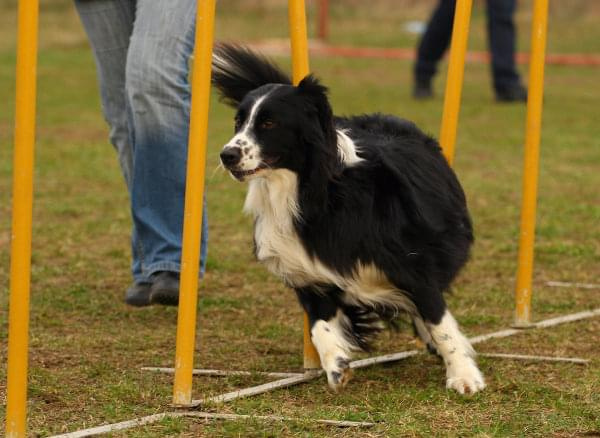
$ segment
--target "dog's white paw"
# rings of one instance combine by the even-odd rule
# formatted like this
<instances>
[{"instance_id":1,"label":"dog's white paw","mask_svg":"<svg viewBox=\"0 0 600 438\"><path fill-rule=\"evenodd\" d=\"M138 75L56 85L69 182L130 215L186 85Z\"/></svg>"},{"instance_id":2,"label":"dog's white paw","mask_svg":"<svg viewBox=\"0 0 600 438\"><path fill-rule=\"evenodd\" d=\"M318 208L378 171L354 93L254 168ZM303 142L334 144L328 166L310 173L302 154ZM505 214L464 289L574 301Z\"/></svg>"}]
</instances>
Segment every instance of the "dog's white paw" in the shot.
<instances>
[{"instance_id":1,"label":"dog's white paw","mask_svg":"<svg viewBox=\"0 0 600 438\"><path fill-rule=\"evenodd\" d=\"M452 367L448 368L446 386L449 389L453 389L462 394L473 394L485 388L484 378L474 362L469 360L464 362L459 366Z\"/></svg>"},{"instance_id":2,"label":"dog's white paw","mask_svg":"<svg viewBox=\"0 0 600 438\"><path fill-rule=\"evenodd\" d=\"M344 388L351 379L353 374L352 370L349 366L349 358L339 356L324 366L330 388L337 392Z\"/></svg>"}]
</instances>

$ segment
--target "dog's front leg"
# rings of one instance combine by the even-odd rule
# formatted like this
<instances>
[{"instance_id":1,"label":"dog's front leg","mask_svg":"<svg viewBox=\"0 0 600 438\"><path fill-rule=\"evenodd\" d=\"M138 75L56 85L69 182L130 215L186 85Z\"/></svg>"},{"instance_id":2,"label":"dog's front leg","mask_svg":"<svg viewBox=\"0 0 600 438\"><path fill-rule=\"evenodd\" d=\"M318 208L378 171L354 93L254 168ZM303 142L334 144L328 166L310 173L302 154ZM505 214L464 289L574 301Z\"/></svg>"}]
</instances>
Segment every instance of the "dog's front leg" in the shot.
<instances>
[{"instance_id":1,"label":"dog's front leg","mask_svg":"<svg viewBox=\"0 0 600 438\"><path fill-rule=\"evenodd\" d=\"M340 310L337 315L327 321L320 319L315 322L311 327L311 339L319 354L322 366L326 372L329 386L336 392L342 389L352 377L352 371L349 366L350 358L350 349L343 335L343 328L340 326L339 319L343 315Z\"/></svg>"},{"instance_id":2,"label":"dog's front leg","mask_svg":"<svg viewBox=\"0 0 600 438\"><path fill-rule=\"evenodd\" d=\"M334 289L324 292L323 288L304 287L296 289L297 297L308 315L311 327L310 329L311 339L320 357L321 365L326 372L329 386L335 391L341 390L351 378L352 372L349 366L352 348L344 334L344 324L346 316L338 305L336 299L341 291Z\"/></svg>"},{"instance_id":3,"label":"dog's front leg","mask_svg":"<svg viewBox=\"0 0 600 438\"><path fill-rule=\"evenodd\" d=\"M442 357L446 366L447 372L447 387L454 389L462 394L469 393L475 393L485 388L485 384L484 379L476 364L474 359L475 353L468 339L461 333L455 320L449 311L446 310L441 320L438 324L430 324L429 329L437 350Z\"/></svg>"},{"instance_id":4,"label":"dog's front leg","mask_svg":"<svg viewBox=\"0 0 600 438\"><path fill-rule=\"evenodd\" d=\"M456 321L446 306L442 293L433 289L424 289L412 292L412 298L419 315L415 319L415 325L417 330L427 343L431 343L433 348L443 359L446 366L446 388L457 390L460 394L475 393L485 388L484 379L474 359L476 354L469 341L461 332ZM429 332L429 336L425 332L424 327Z\"/></svg>"}]
</instances>

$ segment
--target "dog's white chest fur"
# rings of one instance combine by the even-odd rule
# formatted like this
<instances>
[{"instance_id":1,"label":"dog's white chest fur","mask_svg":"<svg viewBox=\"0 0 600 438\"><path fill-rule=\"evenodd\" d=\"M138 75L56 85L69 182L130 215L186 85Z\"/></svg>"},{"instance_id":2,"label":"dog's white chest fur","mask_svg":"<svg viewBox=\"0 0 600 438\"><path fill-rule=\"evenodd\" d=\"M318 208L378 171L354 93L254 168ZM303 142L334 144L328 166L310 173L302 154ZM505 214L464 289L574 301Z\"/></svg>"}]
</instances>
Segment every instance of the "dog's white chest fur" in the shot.
<instances>
[{"instance_id":1,"label":"dog's white chest fur","mask_svg":"<svg viewBox=\"0 0 600 438\"><path fill-rule=\"evenodd\" d=\"M244 207L245 211L253 215L255 219L254 237L257 257L271 272L279 277L289 286L298 287L319 283L336 285L347 293L347 300L365 303L377 303L386 302L391 305L410 311L414 310L414 305L400 294L383 273L374 266L357 263L351 277L343 276L325 265L317 257L310 257L301 242L294 227L294 221L300 214L297 199L297 177L293 172L283 169L270 171L266 177L253 179L249 182L249 188Z\"/></svg>"},{"instance_id":2,"label":"dog's white chest fur","mask_svg":"<svg viewBox=\"0 0 600 438\"><path fill-rule=\"evenodd\" d=\"M299 216L297 200L297 177L293 172L283 169L279 169L270 172L266 178L258 178L250 181L248 193L245 203L244 210L254 216L255 222L254 236L257 257L271 272L280 277L291 286L302 286L313 281L325 281L329 275L321 264L311 259L301 243L296 233L293 222Z\"/></svg>"}]
</instances>

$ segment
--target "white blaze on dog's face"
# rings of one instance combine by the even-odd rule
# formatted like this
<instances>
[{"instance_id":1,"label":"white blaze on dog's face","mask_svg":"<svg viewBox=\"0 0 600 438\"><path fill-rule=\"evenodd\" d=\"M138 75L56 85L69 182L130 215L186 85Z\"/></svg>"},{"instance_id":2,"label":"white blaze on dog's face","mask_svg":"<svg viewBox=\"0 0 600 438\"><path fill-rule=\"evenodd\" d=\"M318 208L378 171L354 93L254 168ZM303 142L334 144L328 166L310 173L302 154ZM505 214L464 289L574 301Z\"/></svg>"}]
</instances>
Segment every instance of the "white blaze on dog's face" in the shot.
<instances>
[{"instance_id":1,"label":"white blaze on dog's face","mask_svg":"<svg viewBox=\"0 0 600 438\"><path fill-rule=\"evenodd\" d=\"M254 101L248 115L244 117L245 111L238 111L235 120L235 127L236 133L232 139L225 145L221 154L221 159L224 165L232 174L237 180L244 180L254 176L259 172L266 168L255 133L255 127L256 117L261 104L268 95L263 95Z\"/></svg>"},{"instance_id":2,"label":"white blaze on dog's face","mask_svg":"<svg viewBox=\"0 0 600 438\"><path fill-rule=\"evenodd\" d=\"M277 85L267 85L252 92L241 102L235 117L235 135L224 147L220 155L222 163L231 173L233 177L240 181L250 180L270 170L281 158L281 150L268 146L277 137L281 130L281 116L276 114L276 107L280 107L281 103L277 97L282 93L273 93L279 88L285 88L285 86Z\"/></svg>"}]
</instances>

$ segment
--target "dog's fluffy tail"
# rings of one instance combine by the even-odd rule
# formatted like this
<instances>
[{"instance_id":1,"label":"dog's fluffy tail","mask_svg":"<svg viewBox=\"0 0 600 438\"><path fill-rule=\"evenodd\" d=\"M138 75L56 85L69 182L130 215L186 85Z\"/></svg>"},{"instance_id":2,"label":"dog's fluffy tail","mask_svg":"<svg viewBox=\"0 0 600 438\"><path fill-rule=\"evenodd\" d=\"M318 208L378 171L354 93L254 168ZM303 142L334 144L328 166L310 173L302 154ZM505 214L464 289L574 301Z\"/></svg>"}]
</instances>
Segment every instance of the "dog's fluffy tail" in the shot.
<instances>
[{"instance_id":1,"label":"dog's fluffy tail","mask_svg":"<svg viewBox=\"0 0 600 438\"><path fill-rule=\"evenodd\" d=\"M265 57L256 53L245 47L231 44L219 44L214 47L212 66L212 83L219 91L223 100L231 106L237 106L247 93L265 84L292 84L289 76L281 70L271 61Z\"/></svg>"}]
</instances>

